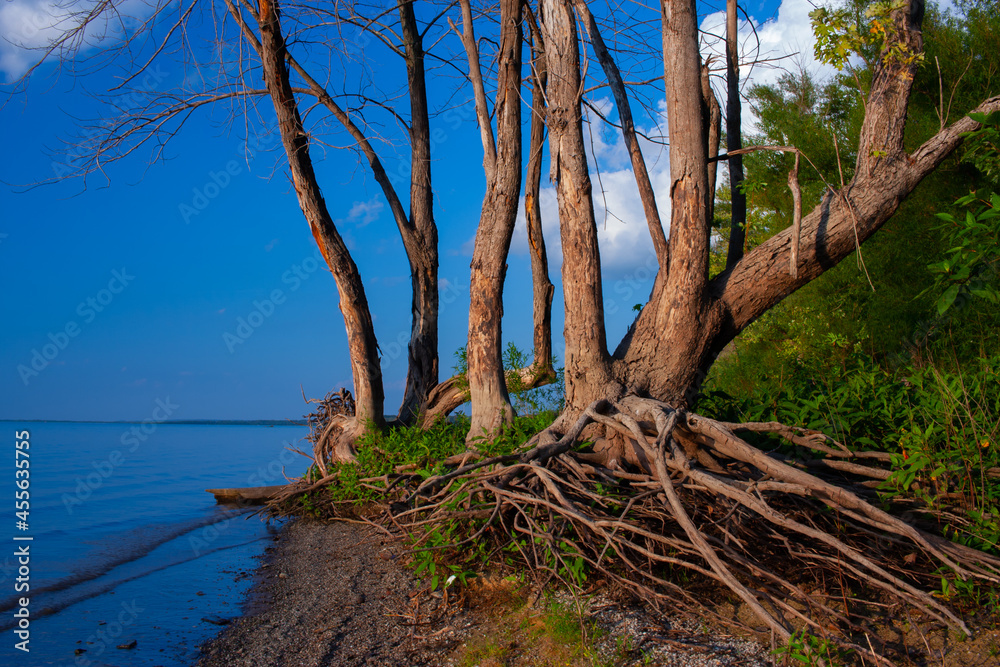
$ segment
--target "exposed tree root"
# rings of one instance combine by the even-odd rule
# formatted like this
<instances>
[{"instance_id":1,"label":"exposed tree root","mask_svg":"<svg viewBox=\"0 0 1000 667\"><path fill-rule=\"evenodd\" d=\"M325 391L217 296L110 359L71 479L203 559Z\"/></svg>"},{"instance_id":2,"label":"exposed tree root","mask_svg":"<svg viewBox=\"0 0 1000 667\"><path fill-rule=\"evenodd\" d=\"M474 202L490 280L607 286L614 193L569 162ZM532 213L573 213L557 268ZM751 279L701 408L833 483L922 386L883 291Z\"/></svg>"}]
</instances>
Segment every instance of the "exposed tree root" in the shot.
<instances>
[{"instance_id":1,"label":"exposed tree root","mask_svg":"<svg viewBox=\"0 0 1000 667\"><path fill-rule=\"evenodd\" d=\"M426 479L406 471L386 480L386 510L380 522L390 530L418 536L415 548L460 548L483 541L527 564L541 584L554 578L574 587L581 562L652 603L704 614L699 595L711 581L729 588L774 635L786 641L797 626L805 628L883 664L891 664L865 613L880 606L912 608L957 631L969 634L968 626L944 601L926 592L940 581L939 567L948 567L955 576L1000 584L1000 559L933 535L933 522L919 528L876 506L868 482L886 479L886 453L854 452L822 434L775 423L728 424L672 408L655 400L629 396L614 404L603 401L592 404L564 434L548 429L531 439L520 454L482 459L471 453L446 462L452 471ZM774 433L802 450L803 458L758 449L735 435L738 430ZM457 544L429 547L423 541L438 527L450 526L461 519L465 537ZM290 489L286 497L330 483L334 477ZM582 437L602 436L593 446L581 446ZM692 576L689 586L677 583Z\"/></svg>"},{"instance_id":2,"label":"exposed tree root","mask_svg":"<svg viewBox=\"0 0 1000 667\"><path fill-rule=\"evenodd\" d=\"M366 427L355 419L355 403L350 391L344 388L330 392L324 399L304 399L308 403L317 405L316 410L306 416L310 429L310 433L306 440L313 443L313 458L318 470L325 470L326 466L323 462L340 462L353 460L355 456L354 443Z\"/></svg>"}]
</instances>

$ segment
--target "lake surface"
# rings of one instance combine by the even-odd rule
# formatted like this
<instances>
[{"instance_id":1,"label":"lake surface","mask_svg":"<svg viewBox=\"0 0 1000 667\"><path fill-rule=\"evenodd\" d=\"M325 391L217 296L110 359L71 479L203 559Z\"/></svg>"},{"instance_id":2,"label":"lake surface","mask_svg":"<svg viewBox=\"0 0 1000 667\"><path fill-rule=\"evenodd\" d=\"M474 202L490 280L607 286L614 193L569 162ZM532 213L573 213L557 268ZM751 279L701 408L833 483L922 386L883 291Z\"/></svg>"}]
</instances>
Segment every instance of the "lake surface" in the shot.
<instances>
[{"instance_id":1,"label":"lake surface","mask_svg":"<svg viewBox=\"0 0 1000 667\"><path fill-rule=\"evenodd\" d=\"M305 471L310 461L286 447L305 448L300 441L307 433L306 426L281 426L0 422L7 453L3 457L1 485L9 488L6 527L0 531L0 592L0 665L161 666L192 665L199 659L198 647L222 628L205 620L238 616L260 555L280 528L237 508L220 506L203 489L278 484ZM15 527L15 432L30 431L30 515L26 532ZM30 596L30 654L16 649L15 618L19 597ZM30 592L15 592L19 577L16 550L26 544L30 551ZM116 648L135 640L135 649ZM14 541L14 537L31 536L31 541Z\"/></svg>"}]
</instances>

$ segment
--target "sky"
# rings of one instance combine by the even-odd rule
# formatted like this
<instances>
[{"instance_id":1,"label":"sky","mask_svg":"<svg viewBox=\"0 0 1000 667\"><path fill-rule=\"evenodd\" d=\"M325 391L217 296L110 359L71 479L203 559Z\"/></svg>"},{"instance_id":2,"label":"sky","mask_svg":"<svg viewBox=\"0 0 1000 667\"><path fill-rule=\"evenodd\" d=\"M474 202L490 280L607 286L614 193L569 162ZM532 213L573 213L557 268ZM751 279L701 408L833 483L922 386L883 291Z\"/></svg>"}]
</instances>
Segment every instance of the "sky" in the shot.
<instances>
[{"instance_id":1,"label":"sky","mask_svg":"<svg viewBox=\"0 0 1000 667\"><path fill-rule=\"evenodd\" d=\"M87 93L114 85L110 72L98 70L77 76L43 63L26 89L5 97L0 112L0 308L4 324L0 340L0 419L148 420L161 400L177 406L170 419L295 419L309 411L301 396L320 397L335 388L352 385L343 321L332 276L326 270L299 209L275 137L256 133L248 140L242 123L229 124L224 114L199 111L167 145L161 161L148 165L148 152L140 151L88 178L34 185L58 175L66 140L101 109ZM396 411L403 394L410 320L409 271L398 232L378 187L355 153L330 142L313 148L324 196L364 278L382 354L387 414ZM468 270L484 185L481 144L468 104L457 115L436 117L433 173L440 242L441 380L448 376L468 331ZM593 178L604 273L609 345L616 344L633 318L632 306L647 299L655 263L624 146L614 129L590 125L591 161L601 172ZM39 46L52 37L50 0L9 0L0 7L0 77L9 82L23 74L35 54L17 46ZM807 0L769 1L749 8L766 55L802 53L793 63L824 75L812 59ZM530 266L522 211L512 247L505 296L504 338L531 352ZM553 330L556 355L561 358L562 304L558 277L561 263L554 189L543 175L543 220L556 292ZM648 142L643 146L662 209L667 198L668 163L664 149ZM157 67L144 83L149 89L167 90L184 82L188 69ZM113 30L89 36L91 56L118 38ZM407 166L398 149L385 148L390 174ZM664 118L646 118L643 129L652 134L666 133ZM607 94L596 90L590 97L596 107L614 112ZM781 72L756 68L753 81L774 81ZM709 30L719 25L719 15L706 12L701 26ZM247 123L268 124L265 114Z\"/></svg>"}]
</instances>

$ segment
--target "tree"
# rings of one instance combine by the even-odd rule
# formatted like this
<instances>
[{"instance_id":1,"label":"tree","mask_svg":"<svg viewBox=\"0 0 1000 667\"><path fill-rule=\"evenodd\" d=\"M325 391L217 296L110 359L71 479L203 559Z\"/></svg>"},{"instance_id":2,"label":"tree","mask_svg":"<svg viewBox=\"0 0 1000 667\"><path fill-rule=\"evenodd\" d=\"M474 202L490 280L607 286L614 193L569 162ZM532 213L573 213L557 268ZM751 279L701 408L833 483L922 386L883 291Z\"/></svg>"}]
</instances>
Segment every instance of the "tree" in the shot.
<instances>
[{"instance_id":1,"label":"tree","mask_svg":"<svg viewBox=\"0 0 1000 667\"><path fill-rule=\"evenodd\" d=\"M540 0L537 16L517 0L501 0L496 38L496 102L490 114L469 1L460 2L464 45L482 139L487 186L472 263L468 382L473 412L473 437L494 432L512 417L500 355L505 264L522 182L521 87L527 77L534 85L526 204L533 242L542 242L536 228L542 107L548 136L550 174L558 197L565 321L566 409L555 424L527 444L523 452L493 459L464 455L460 467L429 479L409 479L418 488L402 498L409 517L475 501L474 516L504 523L500 535L520 534L583 558L604 574L655 600L664 589L686 601L691 596L640 562L684 567L727 586L783 640L790 638L789 605L767 590L773 585L834 620L845 616L811 598L747 544L781 533L793 557L834 570L844 562L858 578L961 630L966 626L946 605L894 574L884 557L866 548L866 531L879 530L918 546L929 562L944 564L958 573L996 581L1000 561L918 530L867 501L850 482L805 470L753 447L733 434L735 430L777 432L795 445L823 453L817 467L879 480L884 471L848 459L879 459L877 455L856 454L826 437L777 424L724 424L686 411L715 357L746 326L849 255L887 221L905 197L959 145L963 134L978 126L969 116L944 127L913 151L905 149L907 107L922 51L923 2L917 0L879 7L872 19L881 40L876 46L853 174L837 188L827 186L819 203L800 220L740 257L714 278L709 274L714 192L713 104L704 84L695 0L662 0L658 14L670 153L669 236L664 232L631 116L629 93L614 57L601 36L601 26L584 0ZM292 52L281 26L290 19L270 0L226 6L244 41L259 58L264 88L240 89L239 95L267 96L272 101L300 206L336 279L348 333L359 407L333 451L320 439L316 473L325 472L331 453L346 457L363 419L379 424L382 396L377 344L360 277L323 203L309 157L310 139L298 110L299 98L312 97L336 118L357 143L389 200L404 238L413 233L414 313L433 313L434 258L422 38L453 6L448 5L419 26L412 3L399 0L397 36L382 9L353 5L333 23L363 25L405 58L411 113L408 129L414 158L409 219L404 214L362 130ZM613 93L660 269L652 293L623 340L611 352L604 323L601 259L583 124L582 98L586 85L577 21L583 24ZM546 279L535 276L536 350L530 373L551 368L546 349ZM431 355L411 354L414 405L429 405ZM820 505L838 510L857 528L850 536L809 515ZM710 516L721 505L740 518L736 540ZM309 7L291 6L304 31L326 25ZM526 15L534 58L531 77L522 74ZM859 34L827 32L824 43L835 53ZM606 483L628 490L628 502L600 491ZM335 473L292 490L297 493L331 483ZM176 115L203 101L168 104L166 114ZM1000 109L1000 97L979 104L980 114ZM613 550L622 570L604 564L607 550ZM452 381L440 395L463 396ZM580 439L594 442L592 451L577 452Z\"/></svg>"}]
</instances>

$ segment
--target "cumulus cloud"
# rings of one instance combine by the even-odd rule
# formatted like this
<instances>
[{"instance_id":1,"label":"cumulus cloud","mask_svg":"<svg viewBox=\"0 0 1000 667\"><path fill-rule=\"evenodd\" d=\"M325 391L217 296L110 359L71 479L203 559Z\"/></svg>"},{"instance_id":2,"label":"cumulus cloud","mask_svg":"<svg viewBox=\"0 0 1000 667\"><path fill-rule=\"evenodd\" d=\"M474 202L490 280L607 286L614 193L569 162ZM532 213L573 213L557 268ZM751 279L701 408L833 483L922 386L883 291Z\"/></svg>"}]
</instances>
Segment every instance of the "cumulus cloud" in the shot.
<instances>
[{"instance_id":1,"label":"cumulus cloud","mask_svg":"<svg viewBox=\"0 0 1000 667\"><path fill-rule=\"evenodd\" d=\"M654 254L646 220L627 150L619 130L604 123L592 112L587 112L589 122L584 128L584 137L591 178L603 273L606 279L620 277L637 266L647 264ZM647 164L661 218L666 223L669 219L669 164L664 147L647 139L640 138L640 146ZM544 184L539 197L543 230L550 262L550 270L554 273L561 267L562 255L559 235L558 204L554 185ZM522 197L512 244L512 252L524 255L529 253L526 224ZM645 127L636 128L645 136L657 137L665 133L665 108L661 105L658 116ZM616 115L612 101L607 98L590 101L604 117L613 119Z\"/></svg>"},{"instance_id":2,"label":"cumulus cloud","mask_svg":"<svg viewBox=\"0 0 1000 667\"><path fill-rule=\"evenodd\" d=\"M784 0L774 18L762 22L751 16L752 25L744 21L740 23L739 36L742 89L746 92L754 84L774 84L786 72L808 71L817 81L824 81L836 74L836 68L817 61L814 54L815 38L812 31L809 14L815 7L826 3L809 0ZM719 68L725 65L725 12L716 12L705 17L700 26L704 33L702 52L705 57L714 55ZM749 106L744 106L743 127L745 132L754 131L756 120ZM725 94L719 94L720 101L724 104ZM753 61L769 61L753 65Z\"/></svg>"},{"instance_id":3,"label":"cumulus cloud","mask_svg":"<svg viewBox=\"0 0 1000 667\"><path fill-rule=\"evenodd\" d=\"M54 2L47 0L13 0L0 5L0 69L10 81L19 78L37 59L38 53L33 50L45 47L60 35L68 26L66 22L66 10Z\"/></svg>"}]
</instances>

